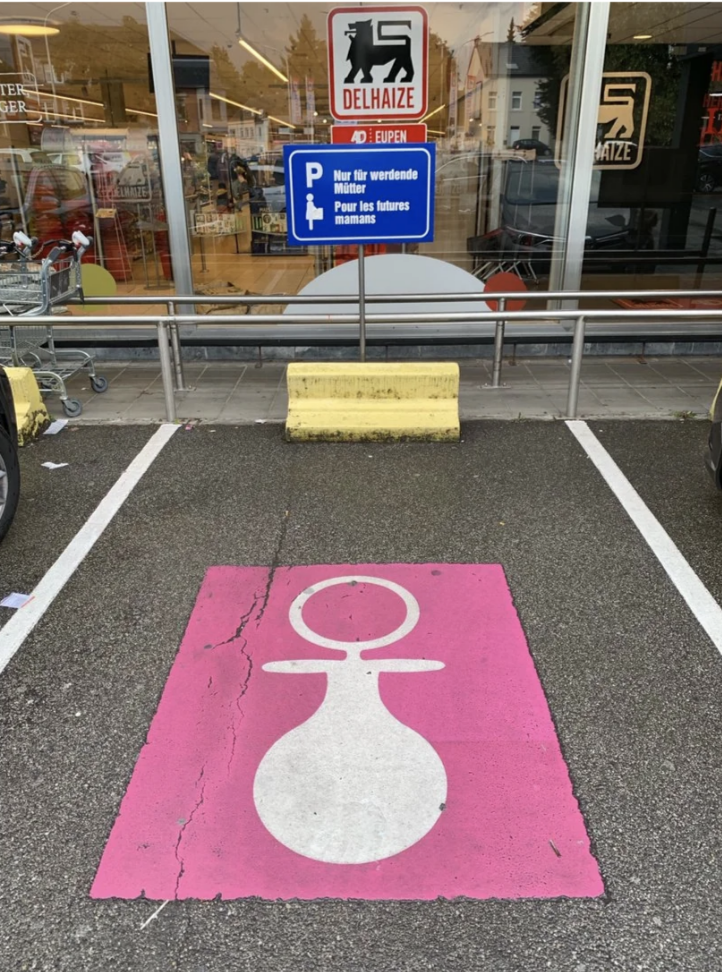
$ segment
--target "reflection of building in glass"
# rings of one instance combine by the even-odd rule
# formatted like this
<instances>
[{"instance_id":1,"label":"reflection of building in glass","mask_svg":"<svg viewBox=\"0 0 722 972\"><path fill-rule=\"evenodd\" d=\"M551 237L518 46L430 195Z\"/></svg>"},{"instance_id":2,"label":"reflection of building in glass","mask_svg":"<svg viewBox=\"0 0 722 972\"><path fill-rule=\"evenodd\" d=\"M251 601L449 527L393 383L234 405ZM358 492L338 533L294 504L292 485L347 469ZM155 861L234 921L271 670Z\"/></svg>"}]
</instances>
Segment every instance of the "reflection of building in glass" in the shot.
<instances>
[{"instance_id":1,"label":"reflection of building in glass","mask_svg":"<svg viewBox=\"0 0 722 972\"><path fill-rule=\"evenodd\" d=\"M539 82L546 72L535 48L513 43L493 43L474 41L462 89L462 103L461 110L464 123L463 133L467 139L480 139L487 147L499 149L511 148L516 141L533 139L547 146L551 145L551 133L539 114L540 107Z\"/></svg>"}]
</instances>

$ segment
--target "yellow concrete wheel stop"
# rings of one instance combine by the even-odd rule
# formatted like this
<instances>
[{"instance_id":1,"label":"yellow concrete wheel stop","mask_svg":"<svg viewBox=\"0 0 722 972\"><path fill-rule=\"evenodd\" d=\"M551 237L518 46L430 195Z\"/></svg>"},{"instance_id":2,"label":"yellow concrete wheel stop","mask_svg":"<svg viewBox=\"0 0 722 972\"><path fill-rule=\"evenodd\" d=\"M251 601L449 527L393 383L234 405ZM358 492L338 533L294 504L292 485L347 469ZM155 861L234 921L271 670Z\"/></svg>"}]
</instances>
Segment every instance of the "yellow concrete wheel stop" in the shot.
<instances>
[{"instance_id":1,"label":"yellow concrete wheel stop","mask_svg":"<svg viewBox=\"0 0 722 972\"><path fill-rule=\"evenodd\" d=\"M43 402L36 378L31 368L17 367L6 367L5 371L9 379L13 397L20 444L23 445L40 435L49 423L50 419L47 409Z\"/></svg>"},{"instance_id":2,"label":"yellow concrete wheel stop","mask_svg":"<svg viewBox=\"0 0 722 972\"><path fill-rule=\"evenodd\" d=\"M290 442L319 441L333 442L413 440L422 441L458 441L460 436L458 401L459 389L459 367L457 363L387 363L351 362L347 363L290 363L287 370L289 401L286 436Z\"/></svg>"}]
</instances>

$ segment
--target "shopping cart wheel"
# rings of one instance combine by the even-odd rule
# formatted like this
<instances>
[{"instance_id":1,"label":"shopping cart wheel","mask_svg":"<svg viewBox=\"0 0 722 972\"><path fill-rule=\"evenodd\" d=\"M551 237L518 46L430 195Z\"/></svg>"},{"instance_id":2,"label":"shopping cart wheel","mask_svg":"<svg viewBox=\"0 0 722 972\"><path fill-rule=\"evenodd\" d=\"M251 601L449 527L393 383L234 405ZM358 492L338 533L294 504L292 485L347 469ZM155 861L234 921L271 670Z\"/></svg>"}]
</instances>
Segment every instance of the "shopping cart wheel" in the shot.
<instances>
[{"instance_id":1,"label":"shopping cart wheel","mask_svg":"<svg viewBox=\"0 0 722 972\"><path fill-rule=\"evenodd\" d=\"M71 418L80 416L82 412L82 405L80 401L73 399L67 399L62 402L62 404L66 415Z\"/></svg>"},{"instance_id":2,"label":"shopping cart wheel","mask_svg":"<svg viewBox=\"0 0 722 972\"><path fill-rule=\"evenodd\" d=\"M90 379L91 386L94 392L101 393L106 392L109 386L107 378L100 376L92 376Z\"/></svg>"}]
</instances>

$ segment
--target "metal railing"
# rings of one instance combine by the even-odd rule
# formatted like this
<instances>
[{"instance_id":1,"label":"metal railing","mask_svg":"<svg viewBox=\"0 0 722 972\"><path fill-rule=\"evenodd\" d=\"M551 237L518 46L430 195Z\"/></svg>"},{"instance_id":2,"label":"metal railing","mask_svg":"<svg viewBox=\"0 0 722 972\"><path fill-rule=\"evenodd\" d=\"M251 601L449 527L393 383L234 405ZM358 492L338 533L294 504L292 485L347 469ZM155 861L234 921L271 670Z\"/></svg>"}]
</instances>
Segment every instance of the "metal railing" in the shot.
<instances>
[{"instance_id":1,"label":"metal railing","mask_svg":"<svg viewBox=\"0 0 722 972\"><path fill-rule=\"evenodd\" d=\"M491 387L500 388L502 360L506 324L546 321L559 324L569 322L573 327L572 349L566 418L576 418L587 322L607 323L618 321L694 321L722 323L722 290L659 290L654 291L560 291L526 292L366 295L364 304L442 303L495 301L496 310L396 313L373 314L362 306L354 313L313 315L319 323L351 325L357 328L359 346L365 348L367 325L486 323L494 325L494 352ZM218 315L175 313L176 305L195 306L200 304L256 306L274 304L295 305L360 304L358 295L317 296L276 294L262 295L175 295L169 296L138 296L93 298L91 303L106 305L165 305L169 313L150 316L156 327L164 394L168 421L176 421L175 392L185 390L179 331L181 325L212 325L216 327L241 327L251 322L255 325L309 325L311 314L296 314ZM720 307L659 309L570 309L568 305L582 300L607 299L617 300L712 299L720 302ZM136 327L149 324L149 316L122 316L85 315L72 317L72 326ZM507 301L556 301L561 306L542 310L506 310ZM33 318L33 325L68 326L68 317L46 315ZM3 325L23 326L21 318L3 318Z\"/></svg>"}]
</instances>

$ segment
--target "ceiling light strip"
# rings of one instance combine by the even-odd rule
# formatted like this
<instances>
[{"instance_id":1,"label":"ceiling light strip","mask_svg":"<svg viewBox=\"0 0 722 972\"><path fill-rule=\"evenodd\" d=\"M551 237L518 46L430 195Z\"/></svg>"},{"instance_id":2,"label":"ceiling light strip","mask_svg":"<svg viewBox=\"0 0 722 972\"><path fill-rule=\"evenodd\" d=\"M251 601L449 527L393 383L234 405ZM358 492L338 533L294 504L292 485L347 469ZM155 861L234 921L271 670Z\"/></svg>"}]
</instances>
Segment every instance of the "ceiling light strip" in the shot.
<instances>
[{"instance_id":1,"label":"ceiling light strip","mask_svg":"<svg viewBox=\"0 0 722 972\"><path fill-rule=\"evenodd\" d=\"M31 89L26 89L25 94L34 96L39 100L42 98L53 98L53 99L94 106L103 108L104 104L101 102L78 98L62 94L55 94L48 92ZM129 113L143 115L156 118L159 116L155 113L127 106L125 110Z\"/></svg>"},{"instance_id":2,"label":"ceiling light strip","mask_svg":"<svg viewBox=\"0 0 722 972\"><path fill-rule=\"evenodd\" d=\"M254 47L242 38L239 38L238 43L261 63L270 70L285 83L288 83L288 79L276 66L257 51L256 51Z\"/></svg>"},{"instance_id":3,"label":"ceiling light strip","mask_svg":"<svg viewBox=\"0 0 722 972\"><path fill-rule=\"evenodd\" d=\"M295 129L296 125L289 121L281 119L271 115L267 115L268 118L275 121L284 126L291 127L289 128Z\"/></svg>"},{"instance_id":4,"label":"ceiling light strip","mask_svg":"<svg viewBox=\"0 0 722 972\"><path fill-rule=\"evenodd\" d=\"M444 103L437 108L430 112L425 116L421 119L421 123L425 122L429 118L435 115L446 107L446 104Z\"/></svg>"},{"instance_id":5,"label":"ceiling light strip","mask_svg":"<svg viewBox=\"0 0 722 972\"><path fill-rule=\"evenodd\" d=\"M264 113L259 109L257 109L232 100L213 92L209 93L210 98L215 99L258 115L262 115Z\"/></svg>"},{"instance_id":6,"label":"ceiling light strip","mask_svg":"<svg viewBox=\"0 0 722 972\"><path fill-rule=\"evenodd\" d=\"M32 89L24 89L24 94L34 96L38 98L52 98L56 100L63 100L76 103L102 107L104 106L102 102L76 98L75 97Z\"/></svg>"}]
</instances>

